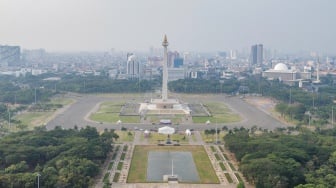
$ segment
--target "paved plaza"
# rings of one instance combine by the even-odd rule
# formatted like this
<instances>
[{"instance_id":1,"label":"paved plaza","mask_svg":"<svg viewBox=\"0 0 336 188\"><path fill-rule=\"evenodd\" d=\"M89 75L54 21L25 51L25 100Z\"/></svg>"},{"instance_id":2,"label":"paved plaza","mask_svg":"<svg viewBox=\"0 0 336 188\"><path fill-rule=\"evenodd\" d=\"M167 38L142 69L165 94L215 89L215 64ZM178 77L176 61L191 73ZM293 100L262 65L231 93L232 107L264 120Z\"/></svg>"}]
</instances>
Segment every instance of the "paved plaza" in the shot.
<instances>
[{"instance_id":1,"label":"paved plaza","mask_svg":"<svg viewBox=\"0 0 336 188\"><path fill-rule=\"evenodd\" d=\"M88 119L89 115L99 108L99 104L108 101L138 101L140 102L148 99L143 97L147 95L131 96L133 95L114 95L72 95L64 96L74 99L76 102L56 115L52 120L47 123L47 129L52 129L56 126L61 126L64 128L84 127L88 125L96 127L98 130L111 129L120 129L120 125L116 123L105 123L91 121ZM270 112L265 114L265 110L259 108L247 102L239 97L234 96L216 95L180 95L179 98L188 103L220 102L222 102L230 108L234 112L239 114L243 120L239 122L225 124L228 128L241 127L249 128L255 125L260 128L272 130L279 127L284 127L288 125L271 116ZM190 118L184 118L182 122L179 126L180 129L188 129L203 130L211 128L215 128L215 124L210 124L204 127L204 124L193 124ZM136 127L144 129L157 129L158 127L147 122L137 124L129 123L123 123L123 127L130 129Z\"/></svg>"}]
</instances>

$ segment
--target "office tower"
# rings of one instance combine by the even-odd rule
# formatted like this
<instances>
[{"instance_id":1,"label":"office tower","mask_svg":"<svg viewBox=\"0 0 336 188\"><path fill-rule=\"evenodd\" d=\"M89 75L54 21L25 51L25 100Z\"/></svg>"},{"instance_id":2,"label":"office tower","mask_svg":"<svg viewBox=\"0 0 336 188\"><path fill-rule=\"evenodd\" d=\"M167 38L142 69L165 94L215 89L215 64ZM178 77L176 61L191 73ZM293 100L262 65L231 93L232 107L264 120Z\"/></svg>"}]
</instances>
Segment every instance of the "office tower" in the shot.
<instances>
[{"instance_id":1,"label":"office tower","mask_svg":"<svg viewBox=\"0 0 336 188\"><path fill-rule=\"evenodd\" d=\"M140 70L140 64L138 60L137 60L135 55L131 54L132 55L128 54L127 55L128 58L127 63L127 72L128 78L132 79L137 78L139 78Z\"/></svg>"},{"instance_id":2,"label":"office tower","mask_svg":"<svg viewBox=\"0 0 336 188\"><path fill-rule=\"evenodd\" d=\"M251 48L251 54L250 61L251 65L256 65L261 66L263 62L263 45L261 44L257 44L259 45L253 45Z\"/></svg>"}]
</instances>

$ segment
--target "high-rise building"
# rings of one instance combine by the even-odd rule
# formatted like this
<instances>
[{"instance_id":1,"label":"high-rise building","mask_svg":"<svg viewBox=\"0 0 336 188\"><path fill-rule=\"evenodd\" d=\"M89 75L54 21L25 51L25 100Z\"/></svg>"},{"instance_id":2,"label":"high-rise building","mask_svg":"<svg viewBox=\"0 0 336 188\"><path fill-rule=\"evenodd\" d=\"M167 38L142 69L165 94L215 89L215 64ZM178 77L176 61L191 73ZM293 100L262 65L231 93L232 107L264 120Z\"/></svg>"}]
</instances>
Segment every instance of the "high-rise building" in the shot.
<instances>
[{"instance_id":1,"label":"high-rise building","mask_svg":"<svg viewBox=\"0 0 336 188\"><path fill-rule=\"evenodd\" d=\"M132 79L137 78L139 78L140 70L140 64L138 60L137 62L136 56L132 54L133 55L129 55L128 53L127 57L128 55L127 66L127 70L126 75L127 73L128 78Z\"/></svg>"},{"instance_id":2,"label":"high-rise building","mask_svg":"<svg viewBox=\"0 0 336 188\"><path fill-rule=\"evenodd\" d=\"M9 66L15 66L20 64L20 46L7 46L0 45L0 64L7 64Z\"/></svg>"},{"instance_id":3,"label":"high-rise building","mask_svg":"<svg viewBox=\"0 0 336 188\"><path fill-rule=\"evenodd\" d=\"M230 59L232 60L236 60L237 58L237 51L235 50L230 50Z\"/></svg>"},{"instance_id":4,"label":"high-rise building","mask_svg":"<svg viewBox=\"0 0 336 188\"><path fill-rule=\"evenodd\" d=\"M253 45L251 48L251 52L250 61L251 65L257 65L261 66L263 62L263 45L261 44L256 44L258 45Z\"/></svg>"},{"instance_id":5,"label":"high-rise building","mask_svg":"<svg viewBox=\"0 0 336 188\"><path fill-rule=\"evenodd\" d=\"M174 62L176 58L179 58L179 53L177 51L173 52L169 51L168 54L168 62L167 67L171 68L174 67Z\"/></svg>"},{"instance_id":6,"label":"high-rise building","mask_svg":"<svg viewBox=\"0 0 336 188\"><path fill-rule=\"evenodd\" d=\"M180 57L174 59L174 66L172 67L176 68L179 68L183 66L183 58L178 58Z\"/></svg>"}]
</instances>

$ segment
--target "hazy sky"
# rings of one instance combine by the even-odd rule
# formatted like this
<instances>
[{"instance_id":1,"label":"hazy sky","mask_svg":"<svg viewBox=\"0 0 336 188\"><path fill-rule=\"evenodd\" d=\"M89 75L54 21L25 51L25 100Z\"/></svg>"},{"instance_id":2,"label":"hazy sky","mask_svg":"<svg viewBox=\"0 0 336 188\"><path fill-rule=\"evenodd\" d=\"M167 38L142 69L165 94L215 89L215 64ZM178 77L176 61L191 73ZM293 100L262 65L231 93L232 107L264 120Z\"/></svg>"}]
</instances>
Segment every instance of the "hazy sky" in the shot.
<instances>
[{"instance_id":1,"label":"hazy sky","mask_svg":"<svg viewBox=\"0 0 336 188\"><path fill-rule=\"evenodd\" d=\"M0 45L19 45L26 49L43 48L50 51L105 50L113 48L117 50L148 50L150 46L160 48L164 33L167 34L171 49L180 51L184 50L191 51L214 51L249 48L252 44L261 43L267 48L289 51L310 51L327 52L336 54L336 0L0 0Z\"/></svg>"}]
</instances>

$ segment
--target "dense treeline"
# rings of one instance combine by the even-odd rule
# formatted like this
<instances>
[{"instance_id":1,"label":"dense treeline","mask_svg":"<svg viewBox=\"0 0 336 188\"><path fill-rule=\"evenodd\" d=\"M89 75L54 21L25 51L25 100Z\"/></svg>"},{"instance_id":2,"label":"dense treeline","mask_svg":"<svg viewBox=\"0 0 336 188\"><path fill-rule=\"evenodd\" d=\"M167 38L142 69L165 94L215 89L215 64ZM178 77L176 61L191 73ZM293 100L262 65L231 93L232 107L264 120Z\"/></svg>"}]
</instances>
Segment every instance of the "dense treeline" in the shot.
<instances>
[{"instance_id":1,"label":"dense treeline","mask_svg":"<svg viewBox=\"0 0 336 188\"><path fill-rule=\"evenodd\" d=\"M88 76L84 77L80 76L67 76L62 78L57 84L57 87L59 90L66 91L84 93L107 93L111 92L116 93L120 93L131 92L129 93L138 92L142 92L151 91L154 89L153 85L157 84L156 81L140 80L136 79L132 80L118 80L110 79L105 76Z\"/></svg>"},{"instance_id":2,"label":"dense treeline","mask_svg":"<svg viewBox=\"0 0 336 188\"><path fill-rule=\"evenodd\" d=\"M37 172L41 175L39 179L41 187L79 187L89 187L93 182L93 177L97 175L99 171L99 167L105 159L108 153L111 149L112 139L114 136L114 131L106 131L100 135L95 128L87 127L79 130L75 129L69 130L64 130L60 128L56 128L50 131L45 131L40 128L33 131L14 133L0 139L0 187L12 187L16 188L27 187L37 187Z\"/></svg>"},{"instance_id":3,"label":"dense treeline","mask_svg":"<svg viewBox=\"0 0 336 188\"><path fill-rule=\"evenodd\" d=\"M48 74L45 74L37 76L27 75L26 77L18 78L8 76L4 77L0 77L0 101L5 103L30 104L35 102L35 91L36 93L37 102L41 102L47 101L50 97L63 91L83 93L123 93L127 92L131 93L136 92L142 92L153 91L155 86L160 85L160 80L154 80L152 81L135 79L131 80L117 80L111 79L106 76L89 76L67 75L62 76L61 80L53 81L47 81L43 79L56 75Z\"/></svg>"},{"instance_id":4,"label":"dense treeline","mask_svg":"<svg viewBox=\"0 0 336 188\"><path fill-rule=\"evenodd\" d=\"M311 132L307 130L303 130L297 135L290 135L279 132L265 132L261 135L254 135L248 129L242 128L230 132L224 138L226 145L235 155L240 164L240 170L249 181L255 184L257 188L270 187L280 187L278 188L293 187L305 188L312 187L336 187L336 137L336 129L324 131Z\"/></svg>"},{"instance_id":5,"label":"dense treeline","mask_svg":"<svg viewBox=\"0 0 336 188\"><path fill-rule=\"evenodd\" d=\"M40 77L29 76L22 78L18 78L7 76L0 76L0 102L8 103L15 104L13 103L20 104L30 104L35 102L35 93L36 95L36 100L39 102L49 101L50 97L56 94L54 90L44 86L47 85L42 81Z\"/></svg>"},{"instance_id":6,"label":"dense treeline","mask_svg":"<svg viewBox=\"0 0 336 188\"><path fill-rule=\"evenodd\" d=\"M185 93L226 93L231 94L238 91L240 84L236 79L225 80L223 84L218 80L195 79L179 79L181 80L172 81L168 83L169 90L174 92Z\"/></svg>"}]
</instances>

